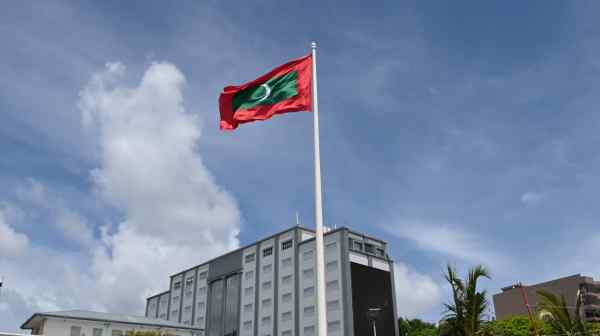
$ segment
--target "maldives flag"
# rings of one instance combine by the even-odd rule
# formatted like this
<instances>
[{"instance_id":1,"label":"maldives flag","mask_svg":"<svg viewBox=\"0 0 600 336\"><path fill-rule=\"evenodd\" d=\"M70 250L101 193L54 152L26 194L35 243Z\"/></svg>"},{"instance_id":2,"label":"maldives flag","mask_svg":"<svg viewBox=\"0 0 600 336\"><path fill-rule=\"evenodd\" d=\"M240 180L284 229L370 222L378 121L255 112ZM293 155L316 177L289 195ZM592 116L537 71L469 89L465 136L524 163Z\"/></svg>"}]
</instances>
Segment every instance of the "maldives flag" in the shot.
<instances>
[{"instance_id":1,"label":"maldives flag","mask_svg":"<svg viewBox=\"0 0 600 336\"><path fill-rule=\"evenodd\" d=\"M237 86L228 86L224 88L219 98L220 114L221 118L220 128L224 130L231 130L237 128L239 124L260 120L266 120L277 114L300 111L312 111L311 91L312 69L312 55L307 55L277 67L268 73L250 82Z\"/></svg>"}]
</instances>

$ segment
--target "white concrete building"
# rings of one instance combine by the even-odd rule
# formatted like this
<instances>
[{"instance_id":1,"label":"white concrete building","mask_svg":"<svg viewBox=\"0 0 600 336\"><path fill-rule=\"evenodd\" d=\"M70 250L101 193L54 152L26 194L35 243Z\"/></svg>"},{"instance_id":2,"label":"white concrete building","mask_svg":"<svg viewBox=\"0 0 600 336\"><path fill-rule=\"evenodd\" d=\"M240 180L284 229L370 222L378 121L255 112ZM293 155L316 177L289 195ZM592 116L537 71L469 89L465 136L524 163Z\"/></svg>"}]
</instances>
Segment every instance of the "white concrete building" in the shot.
<instances>
[{"instance_id":1,"label":"white concrete building","mask_svg":"<svg viewBox=\"0 0 600 336\"><path fill-rule=\"evenodd\" d=\"M62 311L42 313L37 313L31 316L21 327L21 329L30 330L32 334L36 335L53 336L125 336L128 332L135 331L155 331L160 333L161 335L166 334L176 336L204 336L203 329L171 321L160 320L153 318L94 312L78 310L71 311Z\"/></svg>"}]
</instances>

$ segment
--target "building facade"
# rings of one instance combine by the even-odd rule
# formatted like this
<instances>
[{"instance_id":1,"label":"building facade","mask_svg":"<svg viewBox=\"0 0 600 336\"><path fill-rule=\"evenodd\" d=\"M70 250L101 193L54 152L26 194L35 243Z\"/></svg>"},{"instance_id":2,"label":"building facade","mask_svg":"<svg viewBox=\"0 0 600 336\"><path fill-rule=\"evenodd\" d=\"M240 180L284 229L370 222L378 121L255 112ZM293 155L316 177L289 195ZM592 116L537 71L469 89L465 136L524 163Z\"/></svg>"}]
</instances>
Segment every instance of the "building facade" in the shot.
<instances>
[{"instance_id":1,"label":"building facade","mask_svg":"<svg viewBox=\"0 0 600 336\"><path fill-rule=\"evenodd\" d=\"M564 295L568 306L576 307L577 295L582 295L582 313L584 318L588 321L600 321L600 281L595 281L590 277L582 276L578 274L561 278L529 286L522 285L529 304L535 310L539 302L537 291L542 290L546 290L558 295ZM493 296L493 299L496 316L499 319L515 315L527 315L528 313L525 303L519 288L514 286L510 286L502 288L502 292Z\"/></svg>"},{"instance_id":2,"label":"building facade","mask_svg":"<svg viewBox=\"0 0 600 336\"><path fill-rule=\"evenodd\" d=\"M313 231L300 227L294 227L174 275L170 279L170 289L147 299L146 316L172 321L204 329L207 336L311 336L316 334L315 241ZM388 256L387 245L384 241L351 231L347 227L328 231L324 237L327 319L328 335L364 336L373 334L373 321L377 330L377 335L398 336L393 277L393 262ZM382 309L377 318L369 320L366 313L370 309Z\"/></svg>"},{"instance_id":3,"label":"building facade","mask_svg":"<svg viewBox=\"0 0 600 336\"><path fill-rule=\"evenodd\" d=\"M78 310L73 310L69 311L64 311L37 313L32 315L20 328L30 330L32 335L57 336L127 336L128 333L138 331L151 331L156 332L162 335L181 336L202 336L204 333L202 329L172 321L168 321L145 317L124 315Z\"/></svg>"}]
</instances>

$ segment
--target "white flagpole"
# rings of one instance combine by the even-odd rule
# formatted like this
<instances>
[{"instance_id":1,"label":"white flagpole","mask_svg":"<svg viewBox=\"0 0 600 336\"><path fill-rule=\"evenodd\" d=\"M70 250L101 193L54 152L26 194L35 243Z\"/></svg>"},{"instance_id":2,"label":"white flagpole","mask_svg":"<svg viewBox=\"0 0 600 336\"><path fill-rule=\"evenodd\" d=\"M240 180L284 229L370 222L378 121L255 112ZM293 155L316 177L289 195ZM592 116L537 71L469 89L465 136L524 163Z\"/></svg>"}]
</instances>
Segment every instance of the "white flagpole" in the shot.
<instances>
[{"instance_id":1,"label":"white flagpole","mask_svg":"<svg viewBox=\"0 0 600 336\"><path fill-rule=\"evenodd\" d=\"M323 217L321 184L320 149L318 95L316 60L316 42L312 42L312 98L314 122L314 153L315 175L315 211L316 233L316 283L317 305L317 336L327 336L326 304L325 279L324 266L324 249L323 226Z\"/></svg>"}]
</instances>

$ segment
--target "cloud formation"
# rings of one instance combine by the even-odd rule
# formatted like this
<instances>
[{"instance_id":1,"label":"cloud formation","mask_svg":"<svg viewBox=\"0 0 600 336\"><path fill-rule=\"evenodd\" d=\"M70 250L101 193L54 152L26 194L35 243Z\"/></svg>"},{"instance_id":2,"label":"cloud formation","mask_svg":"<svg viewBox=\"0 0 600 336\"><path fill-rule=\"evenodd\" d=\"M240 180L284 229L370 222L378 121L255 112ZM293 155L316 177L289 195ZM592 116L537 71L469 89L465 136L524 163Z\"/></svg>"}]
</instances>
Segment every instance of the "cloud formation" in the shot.
<instances>
[{"instance_id":1,"label":"cloud formation","mask_svg":"<svg viewBox=\"0 0 600 336\"><path fill-rule=\"evenodd\" d=\"M423 222L410 222L406 221L399 224L386 230L398 238L407 239L412 241L421 249L441 254L447 257L457 258L463 261L481 263L488 265L493 265L497 268L503 267L506 263L503 256L492 251L489 245L485 245L485 239L455 226L450 226L443 224L433 225Z\"/></svg>"},{"instance_id":2,"label":"cloud formation","mask_svg":"<svg viewBox=\"0 0 600 336\"><path fill-rule=\"evenodd\" d=\"M25 234L17 232L7 221L6 216L6 209L1 207L0 208L0 255L4 255L11 256L21 255L25 250L29 244L29 240Z\"/></svg>"},{"instance_id":3,"label":"cloud formation","mask_svg":"<svg viewBox=\"0 0 600 336\"><path fill-rule=\"evenodd\" d=\"M442 302L442 290L440 285L433 280L430 276L418 272L412 269L406 264L397 262L394 266L394 273L396 296L396 301L398 309L398 316L409 318L421 318L424 313L431 312L432 309L439 308Z\"/></svg>"},{"instance_id":4,"label":"cloud formation","mask_svg":"<svg viewBox=\"0 0 600 336\"><path fill-rule=\"evenodd\" d=\"M11 305L0 307L12 316L19 316L33 308L43 310L82 308L143 315L144 299L149 295L167 289L169 275L237 247L241 215L233 197L219 186L202 162L197 148L201 133L199 118L185 110L183 102L184 76L176 67L168 63L154 63L149 66L138 85L132 87L124 84L125 67L119 63L111 63L102 71L94 74L90 82L81 90L79 104L86 131L98 148L97 165L90 173L96 201L114 207L121 221L104 223L95 233L85 216L38 181L31 179L16 190L18 201L28 205L23 211L42 211L50 214L52 227L59 228L63 238L76 244L80 248L74 252L27 244L32 238L15 231L0 211L0 253L10 252L11 258L0 260L0 267L10 280ZM20 265L29 259L28 269L54 274L51 287L47 282L49 277L32 277ZM3 328L16 328L17 320L0 323Z\"/></svg>"}]
</instances>

